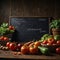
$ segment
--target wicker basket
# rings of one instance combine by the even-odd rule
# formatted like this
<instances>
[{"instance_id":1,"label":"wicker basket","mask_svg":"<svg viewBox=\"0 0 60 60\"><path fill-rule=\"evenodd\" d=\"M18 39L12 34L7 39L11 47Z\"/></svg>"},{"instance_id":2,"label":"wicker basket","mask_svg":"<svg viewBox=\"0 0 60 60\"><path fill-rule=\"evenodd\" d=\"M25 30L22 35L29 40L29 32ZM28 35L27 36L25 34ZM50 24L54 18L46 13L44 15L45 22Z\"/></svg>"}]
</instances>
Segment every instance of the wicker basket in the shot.
<instances>
[{"instance_id":1,"label":"wicker basket","mask_svg":"<svg viewBox=\"0 0 60 60\"><path fill-rule=\"evenodd\" d=\"M52 31L53 36L58 35L60 35L60 29L57 29L53 28Z\"/></svg>"}]
</instances>

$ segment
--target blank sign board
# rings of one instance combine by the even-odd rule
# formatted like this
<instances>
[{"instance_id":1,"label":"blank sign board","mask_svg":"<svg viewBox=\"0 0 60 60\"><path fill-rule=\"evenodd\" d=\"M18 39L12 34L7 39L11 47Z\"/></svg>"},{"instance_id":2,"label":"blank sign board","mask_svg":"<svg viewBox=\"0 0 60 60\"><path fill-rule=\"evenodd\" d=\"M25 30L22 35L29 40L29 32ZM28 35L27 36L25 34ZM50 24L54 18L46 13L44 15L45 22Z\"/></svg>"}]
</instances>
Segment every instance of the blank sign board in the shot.
<instances>
[{"instance_id":1,"label":"blank sign board","mask_svg":"<svg viewBox=\"0 0 60 60\"><path fill-rule=\"evenodd\" d=\"M33 40L38 40L45 34L49 33L49 20L50 22L49 18L43 17L10 17L10 18L9 22L11 26L12 24L15 28L16 29L14 33L13 32L12 41L25 42Z\"/></svg>"}]
</instances>

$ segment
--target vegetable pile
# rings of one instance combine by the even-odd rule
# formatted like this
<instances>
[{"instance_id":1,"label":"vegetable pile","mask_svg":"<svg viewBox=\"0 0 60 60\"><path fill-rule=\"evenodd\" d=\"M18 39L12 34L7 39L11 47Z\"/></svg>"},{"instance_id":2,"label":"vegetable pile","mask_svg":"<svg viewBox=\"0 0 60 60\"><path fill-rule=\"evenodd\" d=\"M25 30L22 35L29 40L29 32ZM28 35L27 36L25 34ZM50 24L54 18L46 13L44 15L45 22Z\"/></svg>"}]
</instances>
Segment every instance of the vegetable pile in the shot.
<instances>
[{"instance_id":1,"label":"vegetable pile","mask_svg":"<svg viewBox=\"0 0 60 60\"><path fill-rule=\"evenodd\" d=\"M7 37L1 36L0 39L3 40L8 41L8 42L6 42L6 45L2 47L0 45L0 49L11 50L16 53L13 53L15 54L19 53L17 54L32 54L33 55L38 54L42 55L40 54L46 55L50 55L51 53L55 53L60 54L60 35L53 36L48 34L44 34L41 38L40 40L32 41L27 42L22 44L23 43L15 42L11 42L10 40L9 42Z\"/></svg>"},{"instance_id":2,"label":"vegetable pile","mask_svg":"<svg viewBox=\"0 0 60 60\"><path fill-rule=\"evenodd\" d=\"M6 46L10 49L8 50L16 51L20 51L22 55L23 54L38 54L39 51L38 46L40 46L42 44L38 41L35 42L31 41L29 42L27 42L23 44L14 42L7 42Z\"/></svg>"},{"instance_id":3,"label":"vegetable pile","mask_svg":"<svg viewBox=\"0 0 60 60\"><path fill-rule=\"evenodd\" d=\"M0 49L6 49L4 50L8 49L6 50L18 51L19 53L17 54L40 54L49 55L49 54L54 52L55 53L60 54L60 35L55 35L55 36L47 34L44 34L41 38L40 40L34 41L30 41L22 44L22 43L15 42L11 42L9 41L9 37L5 36L8 34L9 34L13 33L15 29L14 26L9 26L8 23L3 23L0 27L0 41L4 41L2 42L7 41L5 45L5 47L0 46ZM0 44L2 45L1 42ZM15 52L14 54L16 54Z\"/></svg>"},{"instance_id":4,"label":"vegetable pile","mask_svg":"<svg viewBox=\"0 0 60 60\"><path fill-rule=\"evenodd\" d=\"M42 36L41 39L43 40L34 41L30 41L23 44L14 42L7 42L6 46L7 46L9 50L15 51L19 51L21 55L22 54L39 54L50 55L50 53L56 53L60 54L60 38L59 35L54 36L54 37L51 35L46 34ZM58 38L59 36L59 39L56 38Z\"/></svg>"},{"instance_id":5,"label":"vegetable pile","mask_svg":"<svg viewBox=\"0 0 60 60\"><path fill-rule=\"evenodd\" d=\"M8 23L2 23L0 27L0 36L3 35L9 34L14 32L14 26L8 25Z\"/></svg>"},{"instance_id":6,"label":"vegetable pile","mask_svg":"<svg viewBox=\"0 0 60 60\"><path fill-rule=\"evenodd\" d=\"M15 30L14 26L10 25L7 24L9 23L2 23L0 27L0 45L6 45L6 44L10 39L11 41L11 38L12 34Z\"/></svg>"},{"instance_id":7,"label":"vegetable pile","mask_svg":"<svg viewBox=\"0 0 60 60\"><path fill-rule=\"evenodd\" d=\"M49 46L54 45L60 45L60 35L54 35L56 36L46 34L42 36L40 41L41 43Z\"/></svg>"}]
</instances>

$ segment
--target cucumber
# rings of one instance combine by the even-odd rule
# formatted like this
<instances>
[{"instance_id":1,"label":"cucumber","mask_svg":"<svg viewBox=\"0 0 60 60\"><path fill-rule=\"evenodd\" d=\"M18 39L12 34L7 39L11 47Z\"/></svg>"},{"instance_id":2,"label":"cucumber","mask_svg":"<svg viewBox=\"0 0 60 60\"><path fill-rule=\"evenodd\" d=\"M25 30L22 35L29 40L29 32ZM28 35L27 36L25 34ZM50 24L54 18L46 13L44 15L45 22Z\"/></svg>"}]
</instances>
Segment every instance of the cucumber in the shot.
<instances>
[{"instance_id":1,"label":"cucumber","mask_svg":"<svg viewBox=\"0 0 60 60\"><path fill-rule=\"evenodd\" d=\"M48 48L44 47L38 46L38 48L41 52L41 53L45 55L49 55L49 53L50 53Z\"/></svg>"}]
</instances>

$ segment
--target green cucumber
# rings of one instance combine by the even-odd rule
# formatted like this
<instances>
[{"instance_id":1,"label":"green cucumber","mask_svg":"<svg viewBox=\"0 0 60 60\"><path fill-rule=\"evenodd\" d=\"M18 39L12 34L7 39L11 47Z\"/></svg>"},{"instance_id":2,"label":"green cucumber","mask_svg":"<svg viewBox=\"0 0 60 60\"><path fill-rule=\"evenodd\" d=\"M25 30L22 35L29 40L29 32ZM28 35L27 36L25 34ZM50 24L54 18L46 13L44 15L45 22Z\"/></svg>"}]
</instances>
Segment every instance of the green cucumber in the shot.
<instances>
[{"instance_id":1,"label":"green cucumber","mask_svg":"<svg viewBox=\"0 0 60 60\"><path fill-rule=\"evenodd\" d=\"M38 46L38 48L41 52L42 54L47 55L50 53L48 48L44 47Z\"/></svg>"}]
</instances>

